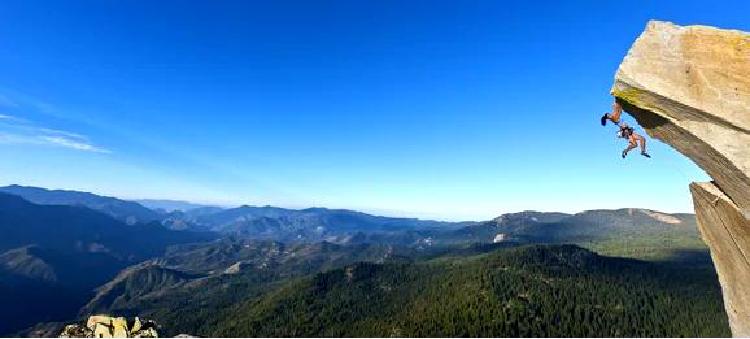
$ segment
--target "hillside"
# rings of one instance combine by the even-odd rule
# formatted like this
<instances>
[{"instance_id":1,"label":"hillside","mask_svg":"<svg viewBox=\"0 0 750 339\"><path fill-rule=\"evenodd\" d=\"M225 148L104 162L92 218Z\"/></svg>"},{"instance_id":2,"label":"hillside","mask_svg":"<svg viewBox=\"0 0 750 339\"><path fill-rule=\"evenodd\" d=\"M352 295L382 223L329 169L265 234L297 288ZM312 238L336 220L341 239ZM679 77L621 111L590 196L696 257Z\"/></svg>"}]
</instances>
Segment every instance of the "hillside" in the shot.
<instances>
[{"instance_id":1,"label":"hillside","mask_svg":"<svg viewBox=\"0 0 750 339\"><path fill-rule=\"evenodd\" d=\"M157 295L163 294L166 289L179 287L187 282L200 276L192 275L179 271L166 268L149 263L145 263L130 267L122 271L112 280L97 289L96 295L80 310L79 314L95 314L97 310L101 310L127 304L128 302L142 298L149 298L149 295L153 293Z\"/></svg>"},{"instance_id":2,"label":"hillside","mask_svg":"<svg viewBox=\"0 0 750 339\"><path fill-rule=\"evenodd\" d=\"M259 297L281 284L308 275L337 268L360 261L375 262L406 261L410 260L393 247L385 245L360 245L346 246L327 243L287 245L268 241L233 241L224 240L204 245L189 245L186 249L174 252L149 264L144 264L125 270L112 282L98 289L97 295L80 313L81 318L93 313L137 315L153 319L171 332L197 334L204 326L219 321L216 317L220 312L246 300ZM206 254L218 252L223 254L206 259Z\"/></svg>"},{"instance_id":3,"label":"hillside","mask_svg":"<svg viewBox=\"0 0 750 339\"><path fill-rule=\"evenodd\" d=\"M729 336L728 325L722 310L720 291L713 272L704 270L688 270L624 259L603 257L574 246L533 246L498 251L476 257L418 263L385 264L359 263L287 284L257 300L252 300L226 311L217 323L206 326L201 333L214 336L305 337L385 337L389 336L444 337L478 336L482 337L575 336L589 337L614 336Z\"/></svg>"},{"instance_id":4,"label":"hillside","mask_svg":"<svg viewBox=\"0 0 750 339\"><path fill-rule=\"evenodd\" d=\"M497 244L424 252L379 245L302 244L289 246L269 241L224 240L205 245L185 245L154 261L129 268L99 290L97 295L80 313L80 318L95 313L138 315L154 319L163 326L165 334L189 333L204 336L502 336L728 336L728 329L715 273L710 266L692 267L677 263L654 263L602 256L572 245L524 246Z\"/></svg>"},{"instance_id":5,"label":"hillside","mask_svg":"<svg viewBox=\"0 0 750 339\"><path fill-rule=\"evenodd\" d=\"M574 243L593 249L602 254L661 260L700 260L710 265L706 246L700 239L696 224L695 216L691 214L669 214L651 210L630 208L614 210L591 210L573 214L535 212L531 211L505 214L490 221L448 232L433 235L434 243L449 243L511 241L525 243Z\"/></svg>"},{"instance_id":6,"label":"hillside","mask_svg":"<svg viewBox=\"0 0 750 339\"><path fill-rule=\"evenodd\" d=\"M111 280L120 269L151 257L161 255L168 246L183 243L211 240L214 235L202 233L169 231L157 223L128 225L103 213L80 206L34 204L14 195L0 193L0 251L0 317L5 320L0 323L0 334L5 334L42 321L63 320L71 316L92 297L94 288Z\"/></svg>"}]
</instances>

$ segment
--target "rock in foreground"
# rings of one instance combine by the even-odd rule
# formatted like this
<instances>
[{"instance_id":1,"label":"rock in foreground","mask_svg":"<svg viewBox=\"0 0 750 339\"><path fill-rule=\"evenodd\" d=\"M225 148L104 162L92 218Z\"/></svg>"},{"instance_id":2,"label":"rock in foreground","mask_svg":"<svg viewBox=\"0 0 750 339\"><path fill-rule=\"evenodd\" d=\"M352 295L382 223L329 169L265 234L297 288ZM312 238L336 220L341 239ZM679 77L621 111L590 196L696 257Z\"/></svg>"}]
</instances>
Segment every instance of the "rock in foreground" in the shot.
<instances>
[{"instance_id":1,"label":"rock in foreground","mask_svg":"<svg viewBox=\"0 0 750 339\"><path fill-rule=\"evenodd\" d=\"M131 322L123 317L114 317L99 315L89 317L85 325L81 324L66 325L59 337L64 338L158 338L158 334L156 330L156 324L152 321L141 322L137 316Z\"/></svg>"},{"instance_id":2,"label":"rock in foreground","mask_svg":"<svg viewBox=\"0 0 750 339\"><path fill-rule=\"evenodd\" d=\"M733 336L750 337L750 269L750 34L734 30L725 30L702 26L681 27L670 23L652 21L633 45L618 70L611 93L651 136L663 141L694 161L713 178L714 182L691 185L697 219L704 240L710 248L723 290L725 304Z\"/></svg>"}]
</instances>

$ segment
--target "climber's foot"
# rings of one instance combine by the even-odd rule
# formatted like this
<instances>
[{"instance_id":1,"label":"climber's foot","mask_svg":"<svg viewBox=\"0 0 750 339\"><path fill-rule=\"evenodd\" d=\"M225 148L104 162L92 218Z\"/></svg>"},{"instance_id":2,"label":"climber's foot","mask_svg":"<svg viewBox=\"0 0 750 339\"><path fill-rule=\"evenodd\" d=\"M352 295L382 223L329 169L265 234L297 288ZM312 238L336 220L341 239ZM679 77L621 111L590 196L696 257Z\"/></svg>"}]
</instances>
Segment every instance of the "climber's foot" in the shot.
<instances>
[{"instance_id":1,"label":"climber's foot","mask_svg":"<svg viewBox=\"0 0 750 339\"><path fill-rule=\"evenodd\" d=\"M627 155L627 151L623 151L622 154L622 158L625 158Z\"/></svg>"},{"instance_id":2,"label":"climber's foot","mask_svg":"<svg viewBox=\"0 0 750 339\"><path fill-rule=\"evenodd\" d=\"M607 117L608 114L606 112L601 118L601 125L604 126L606 125Z\"/></svg>"},{"instance_id":3,"label":"climber's foot","mask_svg":"<svg viewBox=\"0 0 750 339\"><path fill-rule=\"evenodd\" d=\"M648 153L644 152L641 152L641 155L648 158L652 158L651 157Z\"/></svg>"}]
</instances>

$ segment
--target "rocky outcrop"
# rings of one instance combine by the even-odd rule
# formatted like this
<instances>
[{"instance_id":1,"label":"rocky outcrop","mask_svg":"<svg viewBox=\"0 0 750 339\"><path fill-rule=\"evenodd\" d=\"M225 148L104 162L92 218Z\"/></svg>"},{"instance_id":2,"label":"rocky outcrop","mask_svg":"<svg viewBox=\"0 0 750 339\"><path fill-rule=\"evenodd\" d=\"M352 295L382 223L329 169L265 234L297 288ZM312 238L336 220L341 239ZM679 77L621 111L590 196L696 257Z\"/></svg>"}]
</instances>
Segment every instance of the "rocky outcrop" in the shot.
<instances>
[{"instance_id":1,"label":"rocky outcrop","mask_svg":"<svg viewBox=\"0 0 750 339\"><path fill-rule=\"evenodd\" d=\"M690 184L700 231L711 252L723 290L725 304L733 336L750 337L750 57L750 35L744 32L701 26L682 27L666 22L651 21L633 45L617 71L612 93L628 113L632 115L650 136L663 141L691 159L713 178L714 182Z\"/></svg>"},{"instance_id":2,"label":"rocky outcrop","mask_svg":"<svg viewBox=\"0 0 750 339\"><path fill-rule=\"evenodd\" d=\"M158 334L156 330L156 324L152 321L143 322L136 316L130 323L125 317L112 317L104 315L95 315L89 317L85 325L81 324L73 324L65 326L59 337L62 338L158 338Z\"/></svg>"}]
</instances>

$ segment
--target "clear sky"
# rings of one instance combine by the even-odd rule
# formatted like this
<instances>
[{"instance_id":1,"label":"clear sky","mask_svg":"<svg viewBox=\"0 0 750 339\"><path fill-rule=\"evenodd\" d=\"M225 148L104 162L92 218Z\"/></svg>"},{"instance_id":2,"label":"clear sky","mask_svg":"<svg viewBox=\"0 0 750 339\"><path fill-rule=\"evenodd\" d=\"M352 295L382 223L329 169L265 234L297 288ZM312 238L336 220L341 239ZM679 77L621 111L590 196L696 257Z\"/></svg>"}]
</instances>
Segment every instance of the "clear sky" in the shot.
<instances>
[{"instance_id":1,"label":"clear sky","mask_svg":"<svg viewBox=\"0 0 750 339\"><path fill-rule=\"evenodd\" d=\"M654 18L682 24L703 24L750 31L750 1L533 1L100 1L56 1L4 0L0 6L0 182L80 190L127 198L173 198L208 203L349 208L385 214L444 219L486 219L507 212L529 209L572 212L596 208L641 207L673 212L693 210L687 183L708 177L688 160L658 141L650 140L652 160L634 153L624 160L619 157L625 141L616 139L614 127L601 128L598 118L611 107L609 91L616 68L648 20Z\"/></svg>"}]
</instances>

